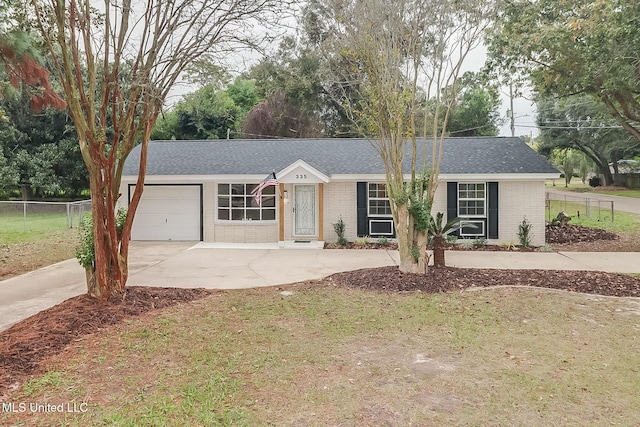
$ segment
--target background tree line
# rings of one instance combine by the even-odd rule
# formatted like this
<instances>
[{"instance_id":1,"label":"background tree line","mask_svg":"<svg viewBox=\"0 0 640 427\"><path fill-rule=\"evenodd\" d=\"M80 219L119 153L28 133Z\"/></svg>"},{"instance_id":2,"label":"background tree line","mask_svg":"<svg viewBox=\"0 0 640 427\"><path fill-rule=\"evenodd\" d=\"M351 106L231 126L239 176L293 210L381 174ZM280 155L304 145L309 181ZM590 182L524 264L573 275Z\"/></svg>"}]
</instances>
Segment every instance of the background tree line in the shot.
<instances>
[{"instance_id":1,"label":"background tree line","mask_svg":"<svg viewBox=\"0 0 640 427\"><path fill-rule=\"evenodd\" d=\"M360 102L356 90L346 90L331 77L339 68L343 74L349 65L327 41L331 36L329 29L330 13L324 1L314 0L307 3L298 20L297 35L284 37L274 54L265 56L248 70L231 82L223 77L221 83L219 71L207 63L196 64L192 71L200 77L196 81L202 86L192 94L186 95L159 120L153 134L153 139L196 139L229 138L312 137L352 137L375 136L356 127L339 102L339 98L347 94L352 104ZM447 132L453 136L496 136L501 122L499 110L500 104L497 84L488 80L480 73L468 73L459 81ZM448 88L442 92L445 97L454 91ZM425 104L430 100L422 99Z\"/></svg>"}]
</instances>

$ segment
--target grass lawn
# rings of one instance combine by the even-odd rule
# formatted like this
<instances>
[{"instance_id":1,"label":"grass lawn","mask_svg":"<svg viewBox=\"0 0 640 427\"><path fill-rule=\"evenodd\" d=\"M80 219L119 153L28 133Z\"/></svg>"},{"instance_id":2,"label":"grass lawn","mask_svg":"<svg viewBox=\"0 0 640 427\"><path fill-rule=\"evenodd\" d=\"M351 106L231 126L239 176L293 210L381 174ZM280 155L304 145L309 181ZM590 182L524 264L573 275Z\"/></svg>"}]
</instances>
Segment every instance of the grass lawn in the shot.
<instances>
[{"instance_id":1,"label":"grass lawn","mask_svg":"<svg viewBox=\"0 0 640 427\"><path fill-rule=\"evenodd\" d=\"M28 215L26 219L21 215L14 215L0 214L0 229L2 232L0 235L0 245L16 243L31 242L45 238L55 232L67 230L67 218L66 213L56 213L54 214L48 214Z\"/></svg>"},{"instance_id":2,"label":"grass lawn","mask_svg":"<svg viewBox=\"0 0 640 427\"><path fill-rule=\"evenodd\" d=\"M319 284L223 292L192 304L167 310L160 314L119 325L78 342L52 365L50 372L29 381L10 398L14 403L47 402L51 404L87 402L86 413L0 414L1 425L55 426L113 425L118 426L231 426L316 426L337 425L362 426L455 425L582 426L639 425L640 365L639 301L536 289L502 288L446 294L386 294L347 289ZM292 296L281 295L281 288L294 292Z\"/></svg>"},{"instance_id":3,"label":"grass lawn","mask_svg":"<svg viewBox=\"0 0 640 427\"><path fill-rule=\"evenodd\" d=\"M591 187L587 184L583 184L578 178L573 178L568 187L565 187L564 179L555 179L556 184L554 188L553 184L553 180L547 180L545 184L546 188L561 190L565 190L582 193L593 193L627 197L636 198L640 198L640 189L632 189L622 188L615 190L604 189L601 187Z\"/></svg>"},{"instance_id":4,"label":"grass lawn","mask_svg":"<svg viewBox=\"0 0 640 427\"><path fill-rule=\"evenodd\" d=\"M586 208L584 204L575 203L558 200L551 200L551 212L547 209L544 216L548 220L556 217L560 211L564 211L572 217L570 224L599 228L616 233L624 233L640 235L640 215L618 211L614 211L612 220L611 210L606 208L604 203L599 211L597 204L592 204L590 217L586 217ZM578 212L580 212L580 216L578 218Z\"/></svg>"},{"instance_id":5,"label":"grass lawn","mask_svg":"<svg viewBox=\"0 0 640 427\"><path fill-rule=\"evenodd\" d=\"M78 240L78 229L67 229L67 219L66 214L55 214L29 215L26 220L20 215L9 215L0 213L0 280L17 275L70 258L74 257L74 249Z\"/></svg>"}]
</instances>

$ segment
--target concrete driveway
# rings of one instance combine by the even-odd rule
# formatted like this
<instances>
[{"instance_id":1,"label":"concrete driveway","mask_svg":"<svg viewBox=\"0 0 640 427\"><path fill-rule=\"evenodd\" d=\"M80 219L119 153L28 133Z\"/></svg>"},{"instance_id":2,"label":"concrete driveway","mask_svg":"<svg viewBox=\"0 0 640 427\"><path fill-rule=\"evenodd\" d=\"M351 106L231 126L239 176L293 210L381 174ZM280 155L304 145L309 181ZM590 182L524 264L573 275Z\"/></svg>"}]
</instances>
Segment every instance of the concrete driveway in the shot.
<instances>
[{"instance_id":1,"label":"concrete driveway","mask_svg":"<svg viewBox=\"0 0 640 427\"><path fill-rule=\"evenodd\" d=\"M130 270L129 285L136 285L189 288L234 289L276 285L321 278L336 272L366 268L396 265L399 259L397 251L369 250L277 249L275 245L217 247L211 244L187 242L133 242L130 251ZM6 329L12 324L69 298L86 292L84 270L72 259L0 282L0 330ZM575 252L547 253L481 252L447 251L447 265L458 267L593 270L615 272L640 273L640 253L579 253Z\"/></svg>"},{"instance_id":2,"label":"concrete driveway","mask_svg":"<svg viewBox=\"0 0 640 427\"><path fill-rule=\"evenodd\" d=\"M191 242L131 242L128 285L138 285L168 287L224 289L235 289L275 285L321 278L336 272L371 267L394 265L397 261L396 251L293 249L255 249L248 245L243 248L212 248L208 245ZM74 258L16 277L0 281L0 330L4 330L14 323L70 298L86 292L85 273Z\"/></svg>"}]
</instances>

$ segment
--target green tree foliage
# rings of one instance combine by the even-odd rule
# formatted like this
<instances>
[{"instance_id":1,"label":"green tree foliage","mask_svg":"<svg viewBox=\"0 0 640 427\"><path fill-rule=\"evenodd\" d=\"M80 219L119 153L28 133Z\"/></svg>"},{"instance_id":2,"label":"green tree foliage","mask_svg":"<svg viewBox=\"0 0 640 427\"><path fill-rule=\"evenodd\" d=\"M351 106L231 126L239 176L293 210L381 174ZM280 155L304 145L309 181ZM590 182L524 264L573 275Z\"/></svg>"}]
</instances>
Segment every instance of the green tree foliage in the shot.
<instances>
[{"instance_id":1,"label":"green tree foliage","mask_svg":"<svg viewBox=\"0 0 640 427\"><path fill-rule=\"evenodd\" d=\"M29 198L33 195L41 196L56 196L75 197L88 187L88 175L81 156L76 133L73 124L66 111L47 108L37 113L30 108L31 95L25 87L6 94L0 101L0 107L4 111L5 119L0 122L0 135L2 154L8 170L5 174L4 190L20 189L24 198Z\"/></svg>"},{"instance_id":2,"label":"green tree foliage","mask_svg":"<svg viewBox=\"0 0 640 427\"><path fill-rule=\"evenodd\" d=\"M259 100L254 81L238 78L225 89L219 89L217 84L207 85L190 94L186 95L171 111L159 119L152 134L152 139L184 139L188 140L199 139L222 139L227 138L228 130L230 137L235 137L239 132L243 121L248 113Z\"/></svg>"},{"instance_id":3,"label":"green tree foliage","mask_svg":"<svg viewBox=\"0 0 640 427\"><path fill-rule=\"evenodd\" d=\"M287 37L282 41L276 54L265 58L251 69L248 75L255 80L259 95L265 101L257 105L248 116L243 128L243 133L249 137L271 136L302 137L319 136L324 133L322 113L325 108L324 91L320 77L321 58L315 51L302 45L292 37Z\"/></svg>"},{"instance_id":4,"label":"green tree foliage","mask_svg":"<svg viewBox=\"0 0 640 427\"><path fill-rule=\"evenodd\" d=\"M314 136L337 137L363 136L363 129L354 126L342 102L336 101L347 98L352 106L360 105L359 98L362 94L351 85L356 79L337 81L332 78L338 69L342 75L359 73L358 69L352 69L352 63L338 50L334 50L331 42L337 35L331 28L335 19L333 6L329 0L309 0L302 9L298 24L298 37L285 37L275 54L265 58L250 70L249 76L255 80L261 97L264 101L253 110L243 128L247 134L264 135L310 137Z\"/></svg>"},{"instance_id":5,"label":"green tree foliage","mask_svg":"<svg viewBox=\"0 0 640 427\"><path fill-rule=\"evenodd\" d=\"M497 84L488 82L481 73L467 72L459 79L457 93L453 101L447 129L450 136L496 136L499 132L499 127L502 123L499 110L501 104ZM453 89L450 85L444 92L444 98L449 99Z\"/></svg>"},{"instance_id":6,"label":"green tree foliage","mask_svg":"<svg viewBox=\"0 0 640 427\"><path fill-rule=\"evenodd\" d=\"M640 152L640 143L613 120L605 107L597 99L587 95L570 97L562 100L552 99L544 99L538 103L538 125L541 130L539 140L538 151L545 156L549 156L556 150L574 149L583 153L596 165L598 172L604 176L606 185L612 185L614 181L608 163L614 163L619 160L632 157Z\"/></svg>"},{"instance_id":7,"label":"green tree foliage","mask_svg":"<svg viewBox=\"0 0 640 427\"><path fill-rule=\"evenodd\" d=\"M519 75L529 78L537 91L543 95L565 97L577 94L589 94L598 99L619 124L640 141L640 59L638 47L640 43L640 2L625 0L594 1L590 0L516 0L503 3L499 21L489 39L489 55L495 65L510 75Z\"/></svg>"}]
</instances>

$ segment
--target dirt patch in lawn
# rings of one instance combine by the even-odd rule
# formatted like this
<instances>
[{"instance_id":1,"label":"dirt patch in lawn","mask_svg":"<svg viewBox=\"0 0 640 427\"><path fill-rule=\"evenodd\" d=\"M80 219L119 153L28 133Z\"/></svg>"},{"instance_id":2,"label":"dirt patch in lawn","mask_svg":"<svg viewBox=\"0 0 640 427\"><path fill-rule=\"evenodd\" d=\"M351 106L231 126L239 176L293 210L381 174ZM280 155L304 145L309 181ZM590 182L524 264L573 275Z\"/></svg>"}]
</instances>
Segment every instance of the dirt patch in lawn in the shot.
<instances>
[{"instance_id":1,"label":"dirt patch in lawn","mask_svg":"<svg viewBox=\"0 0 640 427\"><path fill-rule=\"evenodd\" d=\"M75 247L78 241L78 233L76 229L71 229L67 230L53 232L45 238L34 241L23 242L4 244L0 244L0 280L4 280L22 274L68 259L73 258L75 254Z\"/></svg>"},{"instance_id":2,"label":"dirt patch in lawn","mask_svg":"<svg viewBox=\"0 0 640 427\"><path fill-rule=\"evenodd\" d=\"M72 342L81 339L86 335L94 333L106 327L120 322L124 320L141 316L153 310L169 307L188 302L210 295L211 291L203 289L191 289L144 287L128 287L125 298L114 298L106 302L101 302L84 295L71 298L51 308L32 316L0 333L0 401L6 392L11 390L30 376L42 372L48 358L61 352Z\"/></svg>"}]
</instances>

